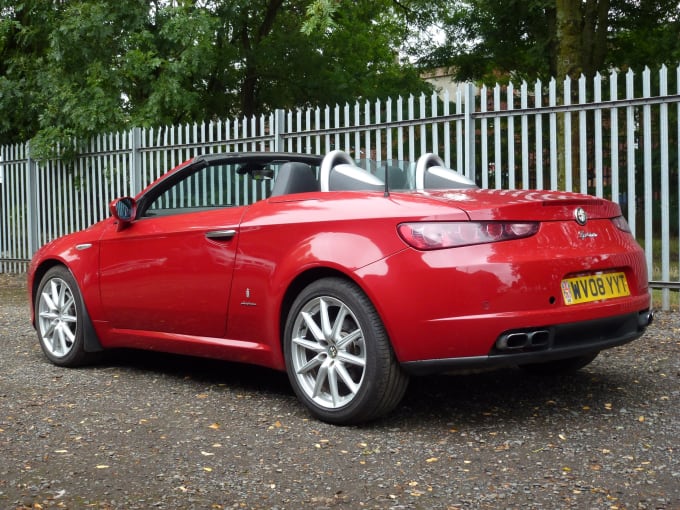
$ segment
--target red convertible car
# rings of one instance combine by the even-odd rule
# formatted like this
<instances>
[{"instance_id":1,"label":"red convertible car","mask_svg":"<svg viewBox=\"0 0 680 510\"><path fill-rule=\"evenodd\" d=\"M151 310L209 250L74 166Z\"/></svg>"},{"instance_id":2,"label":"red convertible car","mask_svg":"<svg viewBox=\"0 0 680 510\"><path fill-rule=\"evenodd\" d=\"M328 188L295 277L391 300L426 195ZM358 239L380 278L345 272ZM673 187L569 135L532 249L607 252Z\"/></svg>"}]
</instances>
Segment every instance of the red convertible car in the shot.
<instances>
[{"instance_id":1,"label":"red convertible car","mask_svg":"<svg viewBox=\"0 0 680 510\"><path fill-rule=\"evenodd\" d=\"M296 395L316 418L339 424L357 423L382 416L399 404L411 375L484 367L517 366L532 372L556 373L579 369L593 360L600 351L638 339L652 320L645 259L616 203L584 195L552 191L486 190L446 167L436 155L423 155L413 169L378 165L363 170L344 152L334 151L324 156L275 153L236 153L201 155L170 171L135 197L113 200L110 217L82 231L58 239L41 248L32 259L28 279L33 321L45 356L56 365L75 366L92 362L107 348L137 348L250 363L286 371Z\"/></svg>"}]
</instances>

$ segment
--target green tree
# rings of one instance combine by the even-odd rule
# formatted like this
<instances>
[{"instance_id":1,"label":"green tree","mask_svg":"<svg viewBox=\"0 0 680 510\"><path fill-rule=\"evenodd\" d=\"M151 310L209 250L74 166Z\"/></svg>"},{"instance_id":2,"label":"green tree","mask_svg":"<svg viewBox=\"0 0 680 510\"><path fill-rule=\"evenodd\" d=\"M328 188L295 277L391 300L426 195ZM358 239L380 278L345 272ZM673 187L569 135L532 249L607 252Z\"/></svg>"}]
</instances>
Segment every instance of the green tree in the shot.
<instances>
[{"instance_id":1,"label":"green tree","mask_svg":"<svg viewBox=\"0 0 680 510\"><path fill-rule=\"evenodd\" d=\"M652 66L677 59L680 48L677 0L510 0L503 2L488 0L460 0L440 10L440 25L446 36L445 43L421 55L421 65L428 67L449 66L460 80L477 80L490 83L516 78L529 80L585 76L592 77L598 71L606 71L609 66Z\"/></svg>"},{"instance_id":2,"label":"green tree","mask_svg":"<svg viewBox=\"0 0 680 510\"><path fill-rule=\"evenodd\" d=\"M39 129L40 97L39 77L49 50L49 34L58 13L58 6L45 6L41 0L27 0L19 4L5 0L0 0L0 143L11 143L28 139Z\"/></svg>"},{"instance_id":3,"label":"green tree","mask_svg":"<svg viewBox=\"0 0 680 510\"><path fill-rule=\"evenodd\" d=\"M334 26L326 30L301 30L312 0L261 0L250 2L234 0L117 0L24 1L0 0L0 145L32 138L33 154L48 155L53 147L60 147L62 157L77 149L74 141L88 139L91 135L136 126L166 125L237 115L253 115L279 108L329 104L429 90L412 65L397 58L396 49L409 33L409 28L389 3L361 0L348 4L334 14Z\"/></svg>"}]
</instances>

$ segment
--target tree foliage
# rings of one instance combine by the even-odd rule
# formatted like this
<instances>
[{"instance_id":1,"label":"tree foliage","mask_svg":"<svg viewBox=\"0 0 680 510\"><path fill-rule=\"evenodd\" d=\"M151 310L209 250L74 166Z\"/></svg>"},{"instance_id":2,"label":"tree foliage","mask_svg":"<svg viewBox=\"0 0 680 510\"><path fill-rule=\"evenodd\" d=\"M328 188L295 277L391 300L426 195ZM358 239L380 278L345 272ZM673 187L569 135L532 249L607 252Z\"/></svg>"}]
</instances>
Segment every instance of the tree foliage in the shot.
<instances>
[{"instance_id":1,"label":"tree foliage","mask_svg":"<svg viewBox=\"0 0 680 510\"><path fill-rule=\"evenodd\" d=\"M63 155L74 149L73 141L131 126L165 125L241 115L248 116L280 108L329 104L429 90L413 66L397 57L396 50L409 33L403 17L387 3L359 0L334 13L334 25L325 30L301 30L313 0L125 0L0 0L0 145L32 139L32 151L42 156L58 145Z\"/></svg>"},{"instance_id":2,"label":"tree foliage","mask_svg":"<svg viewBox=\"0 0 680 510\"><path fill-rule=\"evenodd\" d=\"M137 126L166 125L241 115L248 116L282 108L331 104L428 90L411 61L422 67L451 66L459 80L501 81L512 78L531 79L593 74L610 66L621 68L677 62L680 58L680 24L677 0L463 0L253 0L23 0L0 0L0 145L31 139L34 155L44 154L57 145L63 153L74 149L73 140L84 140L94 134ZM441 45L431 37L433 26L447 37Z\"/></svg>"},{"instance_id":3,"label":"tree foliage","mask_svg":"<svg viewBox=\"0 0 680 510\"><path fill-rule=\"evenodd\" d=\"M459 80L502 81L515 78L528 80L571 77L576 78L582 74L591 77L598 71L605 71L611 67L621 68L659 65L663 63L676 63L680 57L680 16L677 0L509 0L502 2L491 0L461 0L440 8L439 25L446 36L445 43L421 55L421 63L428 67L447 66L453 69Z\"/></svg>"}]
</instances>

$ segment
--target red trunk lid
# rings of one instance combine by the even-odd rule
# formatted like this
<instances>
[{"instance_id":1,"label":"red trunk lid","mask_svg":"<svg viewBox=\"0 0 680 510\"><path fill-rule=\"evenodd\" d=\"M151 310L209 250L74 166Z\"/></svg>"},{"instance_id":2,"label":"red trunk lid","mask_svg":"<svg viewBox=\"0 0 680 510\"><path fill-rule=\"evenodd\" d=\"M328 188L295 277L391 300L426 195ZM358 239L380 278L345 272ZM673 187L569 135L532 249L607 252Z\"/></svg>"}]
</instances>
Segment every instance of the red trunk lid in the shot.
<instances>
[{"instance_id":1,"label":"red trunk lid","mask_svg":"<svg viewBox=\"0 0 680 510\"><path fill-rule=\"evenodd\" d=\"M585 211L588 219L614 218L621 215L620 206L610 201L581 194L552 191L532 190L494 190L468 189L470 190L431 191L426 193L432 199L450 204L465 211L473 221L491 221L495 220L512 221L561 221L574 220L578 209Z\"/></svg>"}]
</instances>

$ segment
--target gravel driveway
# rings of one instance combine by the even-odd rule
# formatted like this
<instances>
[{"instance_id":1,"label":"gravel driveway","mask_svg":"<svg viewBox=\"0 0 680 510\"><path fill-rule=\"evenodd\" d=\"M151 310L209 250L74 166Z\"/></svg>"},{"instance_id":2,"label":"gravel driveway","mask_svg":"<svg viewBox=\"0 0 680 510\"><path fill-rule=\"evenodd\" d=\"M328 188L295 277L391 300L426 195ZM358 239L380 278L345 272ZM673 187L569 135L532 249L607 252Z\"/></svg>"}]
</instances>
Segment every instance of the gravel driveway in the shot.
<instances>
[{"instance_id":1,"label":"gravel driveway","mask_svg":"<svg viewBox=\"0 0 680 510\"><path fill-rule=\"evenodd\" d=\"M401 406L386 419L363 427L336 427L312 420L295 398L284 374L221 362L137 352L118 352L96 367L63 370L46 362L28 319L23 278L0 274L0 509L146 509L306 508L511 509L680 509L680 318L677 312L660 314L644 339L604 353L591 365L573 377L536 378L515 370L414 379Z\"/></svg>"}]
</instances>

